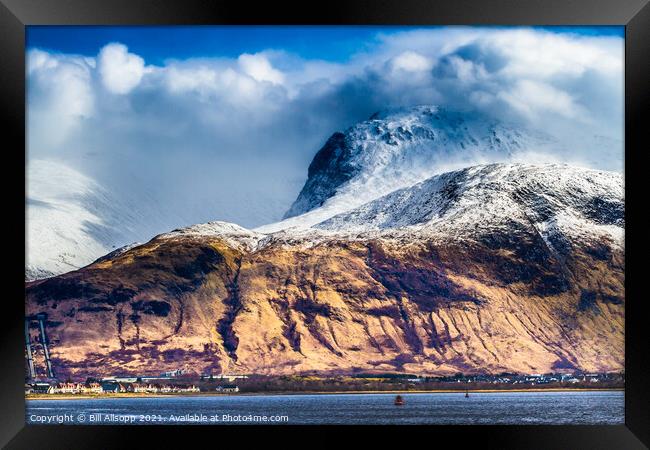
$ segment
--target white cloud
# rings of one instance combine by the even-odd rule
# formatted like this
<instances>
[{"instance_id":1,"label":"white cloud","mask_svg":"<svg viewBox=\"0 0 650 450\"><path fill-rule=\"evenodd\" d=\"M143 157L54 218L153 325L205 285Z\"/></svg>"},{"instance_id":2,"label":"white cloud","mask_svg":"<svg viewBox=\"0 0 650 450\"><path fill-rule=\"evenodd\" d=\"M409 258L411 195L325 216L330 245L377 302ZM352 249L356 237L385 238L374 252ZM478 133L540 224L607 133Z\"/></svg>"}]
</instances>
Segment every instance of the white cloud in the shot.
<instances>
[{"instance_id":1,"label":"white cloud","mask_svg":"<svg viewBox=\"0 0 650 450\"><path fill-rule=\"evenodd\" d=\"M38 50L32 50L27 54L28 92L28 120L30 143L30 149L49 149L56 148L64 143L67 137L78 128L81 121L92 116L95 109L95 97L92 86L92 60L80 57L61 55L54 55Z\"/></svg>"},{"instance_id":2,"label":"white cloud","mask_svg":"<svg viewBox=\"0 0 650 450\"><path fill-rule=\"evenodd\" d=\"M283 73L275 69L265 55L257 53L259 54L243 54L238 57L238 62L243 71L257 81L267 81L276 84L282 84L284 81L284 77Z\"/></svg>"},{"instance_id":3,"label":"white cloud","mask_svg":"<svg viewBox=\"0 0 650 450\"><path fill-rule=\"evenodd\" d=\"M403 70L411 72L416 72L427 71L431 69L433 65L432 61L416 52L410 51L405 51L392 60L392 65L394 69Z\"/></svg>"},{"instance_id":4,"label":"white cloud","mask_svg":"<svg viewBox=\"0 0 650 450\"><path fill-rule=\"evenodd\" d=\"M547 78L555 76L581 76L586 70L592 70L611 75L620 76L622 72L622 39L607 37L592 37L572 35L559 35L554 33L533 31L524 29L507 31L493 34L486 42L491 46L499 49L508 60L508 64L504 69L504 73L513 77L522 77Z\"/></svg>"},{"instance_id":5,"label":"white cloud","mask_svg":"<svg viewBox=\"0 0 650 450\"><path fill-rule=\"evenodd\" d=\"M186 69L174 66L170 66L165 73L165 80L168 87L173 93L184 93L190 91L205 92L214 89L217 83L217 72L207 67L199 67L192 69Z\"/></svg>"},{"instance_id":6,"label":"white cloud","mask_svg":"<svg viewBox=\"0 0 650 450\"><path fill-rule=\"evenodd\" d=\"M571 139L578 134L590 135L601 134L620 142L623 134L623 66L624 40L616 36L602 36L598 37L523 28L474 28L461 27L435 30L420 30L383 36L380 47L374 50L375 58L394 58L406 51L416 52L434 61L433 79L420 78L419 83L428 83L440 93L439 102L453 108L463 109L476 109L500 119L519 120L557 135L561 139ZM362 55L365 61L372 59L372 52ZM586 145L577 139L577 147ZM412 88L414 77L410 81ZM401 90L395 85L395 91Z\"/></svg>"},{"instance_id":7,"label":"white cloud","mask_svg":"<svg viewBox=\"0 0 650 450\"><path fill-rule=\"evenodd\" d=\"M27 59L27 69L28 75L32 75L33 73L42 71L55 69L58 65L57 59L48 53L37 49L29 51Z\"/></svg>"},{"instance_id":8,"label":"white cloud","mask_svg":"<svg viewBox=\"0 0 650 450\"><path fill-rule=\"evenodd\" d=\"M559 90L547 84L530 80L522 80L517 82L512 91L506 92L502 92L500 95L505 101L519 111L527 115L534 115L539 111L548 111L557 113L568 118L577 118L582 117L578 107L569 93Z\"/></svg>"},{"instance_id":9,"label":"white cloud","mask_svg":"<svg viewBox=\"0 0 650 450\"><path fill-rule=\"evenodd\" d=\"M128 52L128 48L124 45L116 43L111 43L102 48L99 54L99 72L104 87L110 91L117 94L127 94L139 84L145 72L144 60L140 56Z\"/></svg>"}]
</instances>

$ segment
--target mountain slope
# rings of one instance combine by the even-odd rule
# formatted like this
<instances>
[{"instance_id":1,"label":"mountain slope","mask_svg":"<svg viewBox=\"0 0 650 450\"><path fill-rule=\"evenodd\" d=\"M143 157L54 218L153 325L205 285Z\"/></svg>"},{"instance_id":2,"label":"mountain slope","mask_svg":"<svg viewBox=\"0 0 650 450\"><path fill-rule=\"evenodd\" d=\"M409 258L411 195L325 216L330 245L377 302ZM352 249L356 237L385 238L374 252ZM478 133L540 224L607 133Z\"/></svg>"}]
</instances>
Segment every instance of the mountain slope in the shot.
<instances>
[{"instance_id":1,"label":"mountain slope","mask_svg":"<svg viewBox=\"0 0 650 450\"><path fill-rule=\"evenodd\" d=\"M116 242L120 243L129 237L109 228L101 217L99 211L109 212L114 210L112 200L103 189L89 178L60 162L41 160L33 160L28 163L26 211L27 259L25 278L29 280L47 277L77 269L91 262L97 257L110 251Z\"/></svg>"},{"instance_id":2,"label":"mountain slope","mask_svg":"<svg viewBox=\"0 0 650 450\"><path fill-rule=\"evenodd\" d=\"M382 111L375 114L368 120L351 127L344 133L335 133L317 153L309 167L307 180L297 199L285 215L285 221L258 228L265 233L294 226L310 226L337 214L361 205L397 189L412 185L435 174L474 164L478 161L493 162L515 160L525 154L558 145L553 138L542 133L498 122L475 113L461 113L434 106L420 106Z\"/></svg>"},{"instance_id":3,"label":"mountain slope","mask_svg":"<svg viewBox=\"0 0 650 450\"><path fill-rule=\"evenodd\" d=\"M488 236L497 232L509 232L530 228L537 231L549 246L561 246L560 241L567 241L571 237L575 239L609 238L613 245L622 246L624 223L623 185L621 176L615 173L557 165L494 164L468 168L439 175L410 187L401 189L346 213L342 213L314 226L314 228L342 232L363 232L397 229L437 234L446 239L452 237L456 239Z\"/></svg>"},{"instance_id":4,"label":"mountain slope","mask_svg":"<svg viewBox=\"0 0 650 450\"><path fill-rule=\"evenodd\" d=\"M46 313L54 365L59 374L82 376L119 372L152 373L178 368L249 373L349 373L357 371L399 372L437 374L514 371L527 373L566 370L608 371L623 370L624 320L623 185L621 175L562 166L494 165L469 168L439 175L308 228L264 234L219 221L174 231L74 272L27 284L27 313Z\"/></svg>"}]
</instances>

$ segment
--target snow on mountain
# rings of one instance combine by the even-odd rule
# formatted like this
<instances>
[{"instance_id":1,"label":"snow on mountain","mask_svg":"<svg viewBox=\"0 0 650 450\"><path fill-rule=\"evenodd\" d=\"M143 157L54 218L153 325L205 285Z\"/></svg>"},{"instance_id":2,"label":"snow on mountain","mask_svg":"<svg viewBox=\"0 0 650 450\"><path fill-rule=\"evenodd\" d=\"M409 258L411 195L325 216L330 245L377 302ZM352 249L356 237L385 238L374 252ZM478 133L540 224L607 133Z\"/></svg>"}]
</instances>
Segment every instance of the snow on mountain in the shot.
<instances>
[{"instance_id":1,"label":"snow on mountain","mask_svg":"<svg viewBox=\"0 0 650 450\"><path fill-rule=\"evenodd\" d=\"M155 232L170 228L164 219L168 214L146 195L117 195L113 188L109 189L62 161L31 159L27 165L26 232L26 280L40 279L74 270L91 263L99 257L122 247L126 244L150 238Z\"/></svg>"},{"instance_id":2,"label":"snow on mountain","mask_svg":"<svg viewBox=\"0 0 650 450\"><path fill-rule=\"evenodd\" d=\"M335 240L393 239L443 241L483 240L503 236L516 240L518 233L539 235L548 249L557 254L565 253L573 243L607 242L610 246L622 249L624 236L624 191L622 175L616 173L556 164L531 165L496 163L470 167L437 175L409 187L400 189L349 211L339 214L312 226L294 227L267 233L256 232L225 222L212 222L182 229L158 236L165 238L186 236L207 237L219 237L235 247L253 251L276 245L308 248Z\"/></svg>"},{"instance_id":3,"label":"snow on mountain","mask_svg":"<svg viewBox=\"0 0 650 450\"><path fill-rule=\"evenodd\" d=\"M347 233L390 232L395 229L424 235L458 239L480 237L499 231L515 233L520 229L534 227L551 249L562 246L565 238L584 240L607 238L612 244L622 248L624 228L624 192L622 175L616 173L559 165L492 164L471 167L438 175L410 187L401 189L348 212L337 215L312 228Z\"/></svg>"},{"instance_id":4,"label":"snow on mountain","mask_svg":"<svg viewBox=\"0 0 650 450\"><path fill-rule=\"evenodd\" d=\"M434 106L418 106L416 107L387 110L375 114L368 120L351 127L344 133L334 133L317 154L309 166L308 179L298 197L281 222L260 227L258 231L271 232L292 227L306 228L344 211L352 209L397 189L412 185L439 173L478 164L497 162L515 161L529 154L549 154L545 150L559 145L554 139L546 134L499 122L475 113L457 112Z\"/></svg>"},{"instance_id":5,"label":"snow on mountain","mask_svg":"<svg viewBox=\"0 0 650 450\"><path fill-rule=\"evenodd\" d=\"M26 204L27 263L25 276L28 280L46 277L76 269L91 262L99 255L104 254L111 250L111 237L109 232L103 225L102 219L87 206L89 202L101 209L110 208L110 202L105 192L89 178L61 163L42 160L33 160L28 163L28 190Z\"/></svg>"},{"instance_id":6,"label":"snow on mountain","mask_svg":"<svg viewBox=\"0 0 650 450\"><path fill-rule=\"evenodd\" d=\"M191 236L203 238L206 237L218 237L224 240L230 245L236 248L251 250L256 247L264 235L247 229L236 224L220 221L214 221L206 223L193 225L189 227L181 228L156 236L160 239L169 239L186 236Z\"/></svg>"},{"instance_id":7,"label":"snow on mountain","mask_svg":"<svg viewBox=\"0 0 650 450\"><path fill-rule=\"evenodd\" d=\"M139 242L133 242L135 243L128 244L124 246L110 252L93 261L93 264L96 263L107 261L111 260L127 252L132 249L143 244Z\"/></svg>"}]
</instances>

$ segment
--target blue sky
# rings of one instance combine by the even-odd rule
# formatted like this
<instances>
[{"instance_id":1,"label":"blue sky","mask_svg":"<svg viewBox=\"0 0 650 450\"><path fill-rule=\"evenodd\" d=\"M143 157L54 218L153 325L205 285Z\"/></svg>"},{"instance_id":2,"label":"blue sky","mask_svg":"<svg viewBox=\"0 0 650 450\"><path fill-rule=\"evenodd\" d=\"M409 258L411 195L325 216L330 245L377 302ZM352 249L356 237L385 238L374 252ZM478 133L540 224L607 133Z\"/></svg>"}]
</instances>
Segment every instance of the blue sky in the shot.
<instances>
[{"instance_id":1,"label":"blue sky","mask_svg":"<svg viewBox=\"0 0 650 450\"><path fill-rule=\"evenodd\" d=\"M360 51L369 51L379 44L377 34L395 34L414 29L406 26L172 26L27 26L27 48L38 48L55 52L93 56L108 42L119 42L124 44L133 52L143 57L146 62L152 64L162 64L166 60L172 58L184 59L196 57L214 56L235 57L243 53L254 53L269 49L281 49L308 59L320 59L339 62L345 61ZM561 33L595 36L624 36L624 26L541 26L532 28ZM436 30L444 27L417 27L421 29ZM488 27L496 30L505 27Z\"/></svg>"}]
</instances>

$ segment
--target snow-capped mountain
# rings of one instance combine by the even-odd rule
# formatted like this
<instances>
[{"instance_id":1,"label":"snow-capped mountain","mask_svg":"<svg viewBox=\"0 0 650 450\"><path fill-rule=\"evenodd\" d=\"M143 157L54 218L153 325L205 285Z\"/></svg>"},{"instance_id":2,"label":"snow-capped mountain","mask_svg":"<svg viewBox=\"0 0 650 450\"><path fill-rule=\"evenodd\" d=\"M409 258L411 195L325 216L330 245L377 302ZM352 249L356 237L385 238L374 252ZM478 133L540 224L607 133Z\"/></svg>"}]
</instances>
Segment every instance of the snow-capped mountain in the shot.
<instances>
[{"instance_id":1,"label":"snow-capped mountain","mask_svg":"<svg viewBox=\"0 0 650 450\"><path fill-rule=\"evenodd\" d=\"M26 232L27 260L25 276L27 280L42 278L74 270L90 263L99 256L111 251L115 241L122 241L126 236L116 236L116 231L108 229L98 212L108 213L115 211L110 196L97 183L70 167L59 162L43 160L33 160L28 163L27 182L28 189L26 203Z\"/></svg>"},{"instance_id":2,"label":"snow-capped mountain","mask_svg":"<svg viewBox=\"0 0 650 450\"><path fill-rule=\"evenodd\" d=\"M556 247L570 235L575 239L591 240L606 237L615 245L622 247L624 227L624 193L622 176L616 173L559 165L492 164L467 168L438 175L410 187L401 189L350 211L335 216L314 226L313 228L348 233L384 232L398 230L438 235L446 239L461 239L481 237L498 232L513 233L532 226L552 249Z\"/></svg>"},{"instance_id":3,"label":"snow-capped mountain","mask_svg":"<svg viewBox=\"0 0 650 450\"><path fill-rule=\"evenodd\" d=\"M418 106L410 108L391 109L376 113L368 120L353 126L343 133L335 133L317 153L309 167L307 180L297 199L285 215L285 221L257 228L264 233L292 227L309 227L337 214L354 208L395 190L409 186L440 173L477 164L525 159L526 155L547 153L545 149L558 147L556 140L542 132L530 130L515 125L502 123L475 113L457 112L434 106Z\"/></svg>"},{"instance_id":4,"label":"snow-capped mountain","mask_svg":"<svg viewBox=\"0 0 650 450\"><path fill-rule=\"evenodd\" d=\"M538 236L547 250L559 257L571 251L572 246L599 243L622 251L624 238L624 189L622 176L616 173L556 164L537 165L497 163L470 167L437 175L411 186L397 190L387 195L308 227L294 227L266 233L250 230L225 222L211 222L181 229L157 237L165 239L186 236L200 239L221 238L234 248L252 252L279 245L306 249L340 240L361 241L376 239L407 243L416 241L441 242L484 242L499 238L514 242L527 236Z\"/></svg>"}]
</instances>

